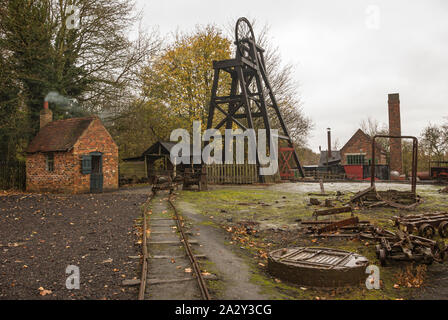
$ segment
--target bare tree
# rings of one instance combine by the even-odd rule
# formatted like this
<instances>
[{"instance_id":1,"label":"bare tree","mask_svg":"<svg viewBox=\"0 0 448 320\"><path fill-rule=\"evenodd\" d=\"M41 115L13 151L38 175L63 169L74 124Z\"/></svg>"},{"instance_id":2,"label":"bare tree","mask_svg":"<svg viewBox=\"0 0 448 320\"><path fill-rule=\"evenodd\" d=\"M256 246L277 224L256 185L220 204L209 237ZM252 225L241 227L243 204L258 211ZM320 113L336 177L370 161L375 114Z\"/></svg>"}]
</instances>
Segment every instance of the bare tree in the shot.
<instances>
[{"instance_id":1,"label":"bare tree","mask_svg":"<svg viewBox=\"0 0 448 320\"><path fill-rule=\"evenodd\" d=\"M362 120L359 124L360 127L362 131L372 138L376 135L388 135L388 128L386 124L382 124L377 120L371 117L367 117L369 118ZM385 138L378 138L380 139L376 139L377 144L384 150L387 151L389 150L389 139Z\"/></svg>"},{"instance_id":2,"label":"bare tree","mask_svg":"<svg viewBox=\"0 0 448 320\"><path fill-rule=\"evenodd\" d=\"M387 131L387 126L384 124L380 124L379 121L369 116L368 118L361 121L359 125L362 131L372 137L378 134L387 134L388 130Z\"/></svg>"}]
</instances>

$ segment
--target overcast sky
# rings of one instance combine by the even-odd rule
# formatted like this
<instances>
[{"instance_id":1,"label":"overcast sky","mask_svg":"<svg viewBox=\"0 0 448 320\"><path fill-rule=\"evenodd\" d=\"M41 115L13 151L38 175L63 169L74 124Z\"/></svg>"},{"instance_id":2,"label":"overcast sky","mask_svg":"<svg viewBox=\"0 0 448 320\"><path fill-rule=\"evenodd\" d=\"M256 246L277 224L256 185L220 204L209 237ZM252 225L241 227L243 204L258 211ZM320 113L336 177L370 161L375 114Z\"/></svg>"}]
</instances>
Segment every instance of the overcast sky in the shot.
<instances>
[{"instance_id":1,"label":"overcast sky","mask_svg":"<svg viewBox=\"0 0 448 320\"><path fill-rule=\"evenodd\" d=\"M259 26L268 23L273 44L279 47L283 62L295 64L294 78L300 83L297 89L301 97L305 114L313 120L315 127L310 136L308 145L316 152L321 145L326 150L326 127L332 128L334 142L338 138L341 147L359 127L360 122L370 116L383 123L388 123L387 112L387 93L400 93L402 134L418 136L428 123L440 124L448 114L448 0L409 1L393 0L386 1L372 0L306 1L258 0L254 1L232 0L221 1L191 0L137 0L137 6L144 11L143 23L145 27L159 26L162 35L177 30L192 30L197 25L215 24L224 27L235 22L238 17L243 16L257 20Z\"/></svg>"}]
</instances>

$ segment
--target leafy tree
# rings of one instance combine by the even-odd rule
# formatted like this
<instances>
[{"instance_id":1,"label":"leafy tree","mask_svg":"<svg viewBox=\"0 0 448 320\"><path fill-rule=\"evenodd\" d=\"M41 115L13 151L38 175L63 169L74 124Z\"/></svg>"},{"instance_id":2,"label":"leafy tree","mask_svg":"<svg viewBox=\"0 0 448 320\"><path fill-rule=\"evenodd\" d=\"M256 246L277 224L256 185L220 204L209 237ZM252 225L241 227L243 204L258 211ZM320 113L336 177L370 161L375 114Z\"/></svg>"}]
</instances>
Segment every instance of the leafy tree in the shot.
<instances>
[{"instance_id":1,"label":"leafy tree","mask_svg":"<svg viewBox=\"0 0 448 320\"><path fill-rule=\"evenodd\" d=\"M152 130L142 129L147 135L145 146L151 141L158 139L168 139L172 129L179 128L191 129L191 121L196 120L201 120L204 128L206 124L213 76L212 60L230 59L233 55L232 36L225 36L217 26L208 25L204 27L197 27L193 32L176 34L173 42L167 45L159 56L144 69L141 76L142 86L142 104L135 104L135 109L129 112L138 112L140 119L147 118L144 125L151 126ZM283 66L277 49L271 49L267 42L267 29L262 32L262 43L266 48L266 61L271 83L277 97L279 106L296 145L304 146L306 138L312 126L311 120L304 116L297 94L296 85L292 78L292 65ZM220 80L219 88L223 90L219 95L229 94L230 77L225 74ZM279 123L272 122L273 128L280 128ZM155 119L151 121L147 114L155 115ZM143 145L139 149L145 149Z\"/></svg>"},{"instance_id":2,"label":"leafy tree","mask_svg":"<svg viewBox=\"0 0 448 320\"><path fill-rule=\"evenodd\" d=\"M155 62L143 70L142 74L143 88L143 96L149 101L165 106L168 117L177 117L184 124L184 128L190 127L193 120L201 120L204 125L207 121L208 110L213 79L212 60L230 59L230 41L222 36L221 31L214 26L209 25L202 28L198 27L191 33L178 33L173 43L169 44ZM221 78L220 87L228 83L229 79Z\"/></svg>"},{"instance_id":3,"label":"leafy tree","mask_svg":"<svg viewBox=\"0 0 448 320\"><path fill-rule=\"evenodd\" d=\"M203 27L197 27L193 32L176 34L174 40L165 46L162 51L143 68L139 78L141 82L141 97L135 100L129 109L122 112L115 119L112 129L112 133L120 146L121 156L125 157L141 153L152 143L158 140L169 140L170 134L173 129L180 128L191 130L193 120L200 120L205 128L207 120L213 75L212 60L230 59L230 41L223 37L219 29L211 25ZM223 85L229 80L221 80Z\"/></svg>"},{"instance_id":4,"label":"leafy tree","mask_svg":"<svg viewBox=\"0 0 448 320\"><path fill-rule=\"evenodd\" d=\"M421 145L423 149L430 159L440 161L442 161L448 150L448 141L447 139L448 135L447 124L440 126L429 124L424 128L421 137Z\"/></svg>"},{"instance_id":5,"label":"leafy tree","mask_svg":"<svg viewBox=\"0 0 448 320\"><path fill-rule=\"evenodd\" d=\"M128 103L135 92L135 75L144 61L158 49L159 40L156 34L148 35L139 31L136 41L131 41L128 35L138 18L134 11L134 3L130 0L20 0L14 1L0 0L0 51L4 57L1 62L6 71L1 73L1 83L10 83L13 88L0 88L0 105L7 115L14 118L22 112L28 120L29 126L18 126L14 129L19 135L27 137L25 144L37 131L39 114L45 96L51 91L57 92L61 95L73 99L84 109L95 113L112 112L118 110ZM70 105L62 106L57 103L51 103L55 118L61 118L75 114L79 110L73 110ZM69 28L68 18L75 18L68 9L71 4L79 8L79 28ZM11 141L15 139L7 131L1 131L1 141ZM14 90L17 98L15 101L9 98L14 96Z\"/></svg>"}]
</instances>

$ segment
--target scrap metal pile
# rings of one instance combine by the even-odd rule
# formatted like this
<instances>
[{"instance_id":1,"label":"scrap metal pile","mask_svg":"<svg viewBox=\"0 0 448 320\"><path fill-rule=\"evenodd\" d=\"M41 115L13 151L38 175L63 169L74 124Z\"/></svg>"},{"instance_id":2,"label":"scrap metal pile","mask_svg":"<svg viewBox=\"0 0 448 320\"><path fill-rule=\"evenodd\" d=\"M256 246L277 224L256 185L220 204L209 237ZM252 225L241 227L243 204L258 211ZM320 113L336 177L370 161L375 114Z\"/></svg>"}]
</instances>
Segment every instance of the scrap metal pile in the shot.
<instances>
[{"instance_id":1,"label":"scrap metal pile","mask_svg":"<svg viewBox=\"0 0 448 320\"><path fill-rule=\"evenodd\" d=\"M409 233L418 232L420 236L432 239L435 235L437 230L439 234L443 239L448 237L448 212L437 212L435 213L418 214L403 216L397 216L393 217L396 226L405 231Z\"/></svg>"},{"instance_id":2,"label":"scrap metal pile","mask_svg":"<svg viewBox=\"0 0 448 320\"><path fill-rule=\"evenodd\" d=\"M328 209L321 209L315 210L313 214L314 220L312 221L302 221L301 224L306 227L306 233L316 236L327 237L335 236L340 237L351 237L356 236L359 232L368 230L372 227L368 221L360 221L359 218L354 215L350 206L345 206ZM350 218L342 219L322 220L318 220L319 217L332 215L351 212Z\"/></svg>"},{"instance_id":3,"label":"scrap metal pile","mask_svg":"<svg viewBox=\"0 0 448 320\"><path fill-rule=\"evenodd\" d=\"M183 179L183 189L186 190L192 189L193 186L197 186L198 191L202 191L207 190L207 174L206 167L204 166L195 166L197 167L185 168Z\"/></svg>"},{"instance_id":4,"label":"scrap metal pile","mask_svg":"<svg viewBox=\"0 0 448 320\"><path fill-rule=\"evenodd\" d=\"M350 204L354 206L372 208L374 207L389 206L394 208L408 210L415 209L416 206L422 202L422 199L412 191L399 191L395 190L379 191L376 190L375 186L371 186L365 190L359 192L352 197L349 201Z\"/></svg>"},{"instance_id":5,"label":"scrap metal pile","mask_svg":"<svg viewBox=\"0 0 448 320\"><path fill-rule=\"evenodd\" d=\"M174 185L172 180L170 176L168 175L162 175L160 176L156 176L155 178L155 182L152 188L153 192L155 191L164 190L169 190L171 193L174 189Z\"/></svg>"},{"instance_id":6,"label":"scrap metal pile","mask_svg":"<svg viewBox=\"0 0 448 320\"><path fill-rule=\"evenodd\" d=\"M444 244L444 242L438 242L422 237L410 234L404 231L399 230L395 233L381 228L375 228L369 232L361 233L361 238L373 240L377 241L376 250L377 255L382 265L384 265L389 261L412 261L430 264L434 261L443 262L447 255L447 249Z\"/></svg>"},{"instance_id":7,"label":"scrap metal pile","mask_svg":"<svg viewBox=\"0 0 448 320\"><path fill-rule=\"evenodd\" d=\"M418 141L416 137L410 136L377 135L372 138L372 159L375 159L376 145L376 139L379 138L402 139L412 139L413 141L411 183L411 191L400 191L394 190L382 191L378 191L375 186L376 174L376 165L371 165L371 174L370 178L371 186L364 190L357 193L350 199L349 204L361 207L365 207L369 208L383 206L387 206L399 209L410 210L415 209L418 204L421 203L421 198L416 193L417 169Z\"/></svg>"}]
</instances>

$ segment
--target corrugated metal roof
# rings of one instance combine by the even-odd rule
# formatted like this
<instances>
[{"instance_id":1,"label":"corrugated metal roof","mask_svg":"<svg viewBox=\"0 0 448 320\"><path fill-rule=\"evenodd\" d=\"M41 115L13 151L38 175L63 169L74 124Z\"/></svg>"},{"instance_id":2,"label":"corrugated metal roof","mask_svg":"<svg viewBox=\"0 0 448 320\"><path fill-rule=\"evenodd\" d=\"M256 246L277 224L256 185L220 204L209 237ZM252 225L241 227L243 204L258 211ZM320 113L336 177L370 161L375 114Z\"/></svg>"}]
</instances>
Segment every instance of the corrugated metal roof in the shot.
<instances>
[{"instance_id":1,"label":"corrugated metal roof","mask_svg":"<svg viewBox=\"0 0 448 320\"><path fill-rule=\"evenodd\" d=\"M326 166L328 161L329 166L330 165L336 164L341 161L341 156L340 151L331 151L331 157L327 159L327 157L328 151L324 150L325 151L321 151L319 162L319 166Z\"/></svg>"}]
</instances>

